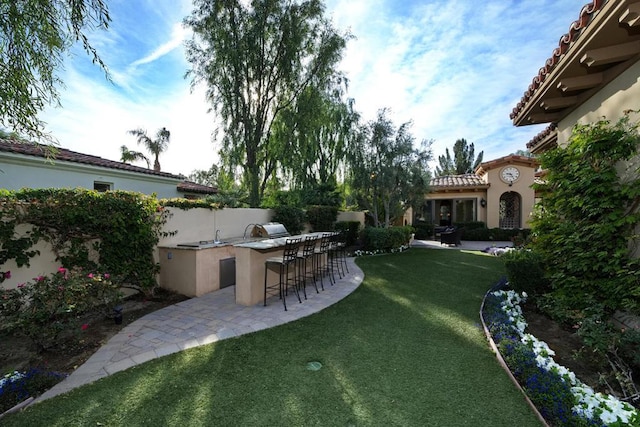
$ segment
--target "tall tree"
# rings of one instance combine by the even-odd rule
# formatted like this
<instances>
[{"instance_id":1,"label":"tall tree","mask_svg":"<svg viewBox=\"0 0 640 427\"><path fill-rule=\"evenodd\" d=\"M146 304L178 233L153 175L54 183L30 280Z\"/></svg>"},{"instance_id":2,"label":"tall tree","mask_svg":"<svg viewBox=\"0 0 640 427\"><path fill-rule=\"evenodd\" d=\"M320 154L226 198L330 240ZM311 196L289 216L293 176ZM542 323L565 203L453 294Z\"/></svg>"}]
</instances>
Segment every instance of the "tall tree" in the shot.
<instances>
[{"instance_id":1,"label":"tall tree","mask_svg":"<svg viewBox=\"0 0 640 427\"><path fill-rule=\"evenodd\" d=\"M439 166L436 167L436 176L455 175L473 173L478 166L482 163L483 155L483 150L478 155L476 159L475 154L475 150L474 143L468 144L465 138L456 140L453 149L453 160L447 147L444 157L443 155L439 156Z\"/></svg>"},{"instance_id":2,"label":"tall tree","mask_svg":"<svg viewBox=\"0 0 640 427\"><path fill-rule=\"evenodd\" d=\"M292 0L194 0L195 10L184 21L193 31L195 37L187 43L187 57L193 66L187 75L191 77L193 85L204 81L208 86L207 95L215 111L221 116L224 133L221 155L227 166L241 165L249 192L249 204L254 207L258 206L267 183L276 170L282 152L272 147L273 142L270 133L274 120L282 110L293 104L297 97L313 82L321 81L334 74L334 68L341 58L346 42L344 37L336 32L324 15L324 6L321 0L296 1Z\"/></svg>"},{"instance_id":3,"label":"tall tree","mask_svg":"<svg viewBox=\"0 0 640 427\"><path fill-rule=\"evenodd\" d=\"M382 226L387 227L410 206L414 206L418 199L423 200L428 188L429 179L428 162L431 158L430 142L422 141L420 150L414 148L414 138L410 132L411 122L404 123L396 129L393 123L387 116L389 110L383 109L378 112L377 119L366 124L362 129L361 136L351 150L350 157L351 185L361 206L367 210L376 227Z\"/></svg>"},{"instance_id":4,"label":"tall tree","mask_svg":"<svg viewBox=\"0 0 640 427\"><path fill-rule=\"evenodd\" d=\"M146 134L146 130L136 129L128 131L128 133L135 136L138 144L142 144L154 158L154 171L160 171L161 169L159 161L159 155L167 150L170 142L170 133L164 126L156 133L156 139L152 139Z\"/></svg>"},{"instance_id":5,"label":"tall tree","mask_svg":"<svg viewBox=\"0 0 640 427\"><path fill-rule=\"evenodd\" d=\"M199 184L204 185L215 187L217 186L218 177L220 172L218 165L213 164L209 170L195 170L188 176L188 180Z\"/></svg>"},{"instance_id":6,"label":"tall tree","mask_svg":"<svg viewBox=\"0 0 640 427\"><path fill-rule=\"evenodd\" d=\"M145 153L129 150L125 145L121 145L121 161L125 163L129 163L140 160L145 160L148 169L150 167L150 163L148 158L143 154Z\"/></svg>"},{"instance_id":7,"label":"tall tree","mask_svg":"<svg viewBox=\"0 0 640 427\"><path fill-rule=\"evenodd\" d=\"M288 179L289 188L303 190L305 195L320 192L335 192L340 167L344 164L345 156L350 143L358 134L359 114L353 109L353 100L343 101L343 79L323 89L313 85L304 90L291 107L286 109L278 116L272 128L271 136L277 139L276 143L283 147L282 168Z\"/></svg>"},{"instance_id":8,"label":"tall tree","mask_svg":"<svg viewBox=\"0 0 640 427\"><path fill-rule=\"evenodd\" d=\"M106 67L84 33L85 29L107 28L110 20L106 3L102 0L0 0L0 56L2 75L0 82L0 124L28 137L38 139L44 136L44 123L37 118L46 105L57 104L60 99L56 87L62 81L55 72L63 63L63 55L75 42L80 41L84 49L92 58L94 63L98 63L106 73Z\"/></svg>"}]
</instances>

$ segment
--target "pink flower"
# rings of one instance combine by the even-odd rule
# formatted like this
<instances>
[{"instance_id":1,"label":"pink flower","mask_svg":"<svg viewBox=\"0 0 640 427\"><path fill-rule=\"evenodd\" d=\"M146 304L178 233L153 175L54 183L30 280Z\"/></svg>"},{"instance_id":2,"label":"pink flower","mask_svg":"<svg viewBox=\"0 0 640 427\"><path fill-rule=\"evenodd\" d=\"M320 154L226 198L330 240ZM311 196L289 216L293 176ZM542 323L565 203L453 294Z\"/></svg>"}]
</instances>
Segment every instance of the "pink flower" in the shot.
<instances>
[{"instance_id":1,"label":"pink flower","mask_svg":"<svg viewBox=\"0 0 640 427\"><path fill-rule=\"evenodd\" d=\"M85 330L88 329L89 325L88 324L84 324L82 325L81 326L81 330Z\"/></svg>"},{"instance_id":2,"label":"pink flower","mask_svg":"<svg viewBox=\"0 0 640 427\"><path fill-rule=\"evenodd\" d=\"M11 277L11 272L9 271L5 271L7 272L1 273L3 274L3 278L6 279L10 279Z\"/></svg>"},{"instance_id":3,"label":"pink flower","mask_svg":"<svg viewBox=\"0 0 640 427\"><path fill-rule=\"evenodd\" d=\"M93 273L90 273L86 276L91 279L94 277Z\"/></svg>"},{"instance_id":4,"label":"pink flower","mask_svg":"<svg viewBox=\"0 0 640 427\"><path fill-rule=\"evenodd\" d=\"M23 288L25 285L25 283L21 283L16 286L19 288Z\"/></svg>"},{"instance_id":5,"label":"pink flower","mask_svg":"<svg viewBox=\"0 0 640 427\"><path fill-rule=\"evenodd\" d=\"M67 273L67 269L63 267L59 267L58 270L59 273L65 274Z\"/></svg>"},{"instance_id":6,"label":"pink flower","mask_svg":"<svg viewBox=\"0 0 640 427\"><path fill-rule=\"evenodd\" d=\"M106 273L105 272L104 277L105 279L109 279L110 278L110 274Z\"/></svg>"},{"instance_id":7,"label":"pink flower","mask_svg":"<svg viewBox=\"0 0 640 427\"><path fill-rule=\"evenodd\" d=\"M58 286L58 290L60 291L64 291L64 287L62 286Z\"/></svg>"},{"instance_id":8,"label":"pink flower","mask_svg":"<svg viewBox=\"0 0 640 427\"><path fill-rule=\"evenodd\" d=\"M44 280L46 278L43 276L39 276L34 279L39 282L40 282Z\"/></svg>"}]
</instances>

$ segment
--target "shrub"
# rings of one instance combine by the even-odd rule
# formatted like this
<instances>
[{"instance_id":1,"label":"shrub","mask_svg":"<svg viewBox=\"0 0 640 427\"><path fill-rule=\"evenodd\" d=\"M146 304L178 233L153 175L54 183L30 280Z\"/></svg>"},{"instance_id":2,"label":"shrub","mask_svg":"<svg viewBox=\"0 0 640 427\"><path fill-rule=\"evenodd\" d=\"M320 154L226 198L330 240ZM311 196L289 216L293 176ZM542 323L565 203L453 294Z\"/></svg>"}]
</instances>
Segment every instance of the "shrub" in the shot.
<instances>
[{"instance_id":1,"label":"shrub","mask_svg":"<svg viewBox=\"0 0 640 427\"><path fill-rule=\"evenodd\" d=\"M457 222L453 224L455 227L460 228L465 228L465 231L466 230L486 229L486 225L484 222L480 221L469 221L465 222Z\"/></svg>"},{"instance_id":2,"label":"shrub","mask_svg":"<svg viewBox=\"0 0 640 427\"><path fill-rule=\"evenodd\" d=\"M396 227L383 228L369 227L365 228L363 232L363 240L364 250L369 251L385 251L398 248L409 243L410 237L413 232L413 227L409 226L398 226Z\"/></svg>"},{"instance_id":3,"label":"shrub","mask_svg":"<svg viewBox=\"0 0 640 427\"><path fill-rule=\"evenodd\" d=\"M545 277L544 267L542 257L534 251L523 249L519 249L506 252L501 257L504 261L508 279L511 286L516 292L525 292L530 295L538 295L547 291L549 286L548 281Z\"/></svg>"},{"instance_id":4,"label":"shrub","mask_svg":"<svg viewBox=\"0 0 640 427\"><path fill-rule=\"evenodd\" d=\"M307 218L314 232L323 231L333 231L335 227L335 223L338 215L338 208L334 206L309 206L306 211Z\"/></svg>"},{"instance_id":5,"label":"shrub","mask_svg":"<svg viewBox=\"0 0 640 427\"><path fill-rule=\"evenodd\" d=\"M421 240L425 240L429 239L433 236L434 232L434 225L431 223L422 222L418 222L413 225L415 229L415 239Z\"/></svg>"},{"instance_id":6,"label":"shrub","mask_svg":"<svg viewBox=\"0 0 640 427\"><path fill-rule=\"evenodd\" d=\"M465 228L465 232L464 239L470 241L510 241L514 238L526 239L529 235L531 231L530 229L511 229L491 228L493 229L483 228L469 229Z\"/></svg>"},{"instance_id":7,"label":"shrub","mask_svg":"<svg viewBox=\"0 0 640 427\"><path fill-rule=\"evenodd\" d=\"M346 242L347 246L354 246L358 239L360 228L361 223L357 221L344 221L342 222L337 222L334 228L338 231L342 231L346 232Z\"/></svg>"},{"instance_id":8,"label":"shrub","mask_svg":"<svg viewBox=\"0 0 640 427\"><path fill-rule=\"evenodd\" d=\"M290 234L295 235L300 234L304 228L305 219L306 219L303 209L295 206L280 205L274 208L274 215L271 221L282 223Z\"/></svg>"},{"instance_id":9,"label":"shrub","mask_svg":"<svg viewBox=\"0 0 640 427\"><path fill-rule=\"evenodd\" d=\"M87 274L79 270L70 271L61 267L57 272L49 277L41 276L28 283L19 285L16 289L4 290L0 295L0 331L23 334L33 341L40 350L54 347L81 330L78 319L79 315L96 310L102 310L105 315L110 313L113 308L122 298L119 285L110 280L109 274Z\"/></svg>"}]
</instances>

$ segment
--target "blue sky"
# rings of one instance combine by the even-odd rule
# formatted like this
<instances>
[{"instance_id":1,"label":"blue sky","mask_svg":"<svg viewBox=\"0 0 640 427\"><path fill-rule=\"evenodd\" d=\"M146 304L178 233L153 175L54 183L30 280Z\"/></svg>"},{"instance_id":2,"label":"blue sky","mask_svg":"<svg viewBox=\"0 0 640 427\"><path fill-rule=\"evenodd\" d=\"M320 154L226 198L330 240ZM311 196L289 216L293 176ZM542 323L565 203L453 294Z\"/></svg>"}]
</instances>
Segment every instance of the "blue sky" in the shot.
<instances>
[{"instance_id":1,"label":"blue sky","mask_svg":"<svg viewBox=\"0 0 640 427\"><path fill-rule=\"evenodd\" d=\"M570 25L577 17L586 0L405 0L325 0L328 12L338 30L350 32L356 37L349 42L340 67L350 79L348 96L355 98L355 106L365 120L372 120L379 108L390 108L392 118L397 125L410 120L414 122L412 130L417 140L433 140L433 154L436 159L460 137L475 143L476 153L484 150L484 160L490 160L525 148L525 144L543 129L544 125L515 128L509 118L509 114ZM184 75L189 68L182 42L191 35L180 23L191 10L190 0L108 0L112 22L109 30L92 32L90 38L112 73L112 83L105 80L104 75L81 50L73 50L59 74L66 86L60 90L62 107L47 109L41 117L61 147L119 161L121 144L140 151L128 130L140 127L152 135L163 126L171 131L170 149L159 158L163 171L188 175L195 169L208 169L217 159L218 143L211 139L217 123L205 100L203 86L192 90Z\"/></svg>"}]
</instances>

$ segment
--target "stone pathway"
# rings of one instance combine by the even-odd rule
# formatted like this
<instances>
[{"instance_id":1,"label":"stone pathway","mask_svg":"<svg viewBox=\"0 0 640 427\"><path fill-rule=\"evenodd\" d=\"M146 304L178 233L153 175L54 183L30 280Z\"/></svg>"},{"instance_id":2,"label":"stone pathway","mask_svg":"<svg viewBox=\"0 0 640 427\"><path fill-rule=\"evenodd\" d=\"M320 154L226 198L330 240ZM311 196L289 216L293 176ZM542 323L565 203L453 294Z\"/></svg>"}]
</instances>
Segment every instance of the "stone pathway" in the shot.
<instances>
[{"instance_id":1,"label":"stone pathway","mask_svg":"<svg viewBox=\"0 0 640 427\"><path fill-rule=\"evenodd\" d=\"M152 359L221 340L272 327L299 319L317 312L341 300L354 291L363 280L363 273L356 265L353 258L347 258L348 269L350 273L341 279L336 276L336 284L331 286L328 279L324 278L325 290L316 294L314 286L307 286L307 299L301 304L293 297L289 297L287 306L289 311L284 311L282 302L276 296L269 299L266 307L261 304L253 306L243 306L235 304L235 286L229 287L178 303L148 314L128 325L119 332L68 377L36 399L35 403L66 392L112 374L146 362Z\"/></svg>"}]
</instances>

